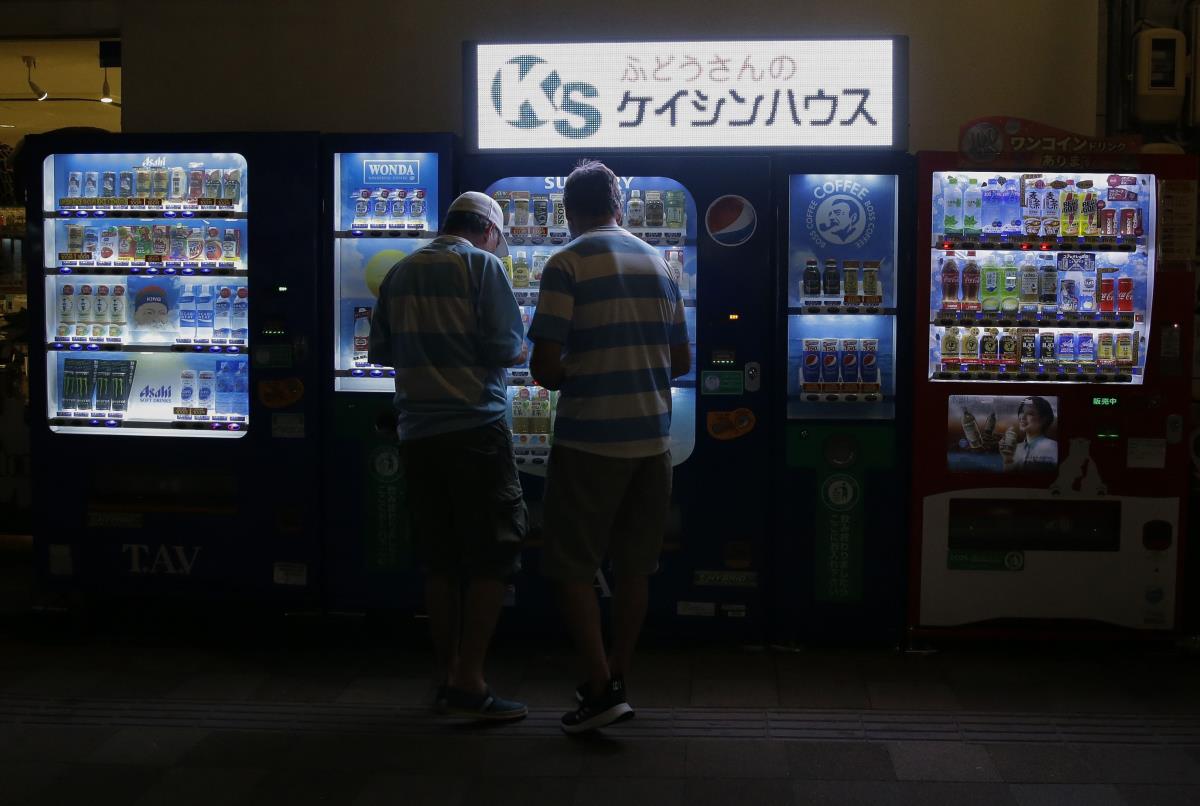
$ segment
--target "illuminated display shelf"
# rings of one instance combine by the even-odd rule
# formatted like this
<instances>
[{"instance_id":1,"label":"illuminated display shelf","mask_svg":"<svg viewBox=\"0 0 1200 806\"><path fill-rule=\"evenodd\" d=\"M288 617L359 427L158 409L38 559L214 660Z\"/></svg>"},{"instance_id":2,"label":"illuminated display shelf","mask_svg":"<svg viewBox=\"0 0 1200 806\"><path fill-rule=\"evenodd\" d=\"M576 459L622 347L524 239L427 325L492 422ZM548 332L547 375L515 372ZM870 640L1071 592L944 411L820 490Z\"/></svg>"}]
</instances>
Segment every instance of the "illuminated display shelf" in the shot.
<instances>
[{"instance_id":1,"label":"illuminated display shelf","mask_svg":"<svg viewBox=\"0 0 1200 806\"><path fill-rule=\"evenodd\" d=\"M87 339L62 339L46 343L47 351L83 351L87 352L110 351L132 353L158 353L162 352L239 354L245 351L246 340L215 341L199 343L190 342L171 344L141 344L128 342Z\"/></svg>"},{"instance_id":2,"label":"illuminated display shelf","mask_svg":"<svg viewBox=\"0 0 1200 806\"><path fill-rule=\"evenodd\" d=\"M1133 313L1078 315L1055 315L1055 319L1045 319L1031 315L1011 317L1002 317L990 316L977 312L953 312L939 311L930 322L930 326L970 326L1033 327L1044 329L1077 329L1081 328L1110 329L1131 329L1142 322L1140 316Z\"/></svg>"},{"instance_id":3,"label":"illuminated display shelf","mask_svg":"<svg viewBox=\"0 0 1200 806\"><path fill-rule=\"evenodd\" d=\"M858 305L833 305L824 304L810 306L790 307L786 310L788 316L821 316L840 315L863 316L895 316L897 312L896 308Z\"/></svg>"},{"instance_id":4,"label":"illuminated display shelf","mask_svg":"<svg viewBox=\"0 0 1200 806\"><path fill-rule=\"evenodd\" d=\"M1008 383L1016 382L1061 383L1069 384L1084 383L1133 383L1135 376L1131 367L1124 368L1115 367L1110 371L1101 371L1099 367L1095 369L1084 369L1087 365L1073 365L1064 368L1040 366L1037 371L1015 369L1011 371L976 369L947 369L935 370L931 379L935 381L978 381ZM1066 371L1071 367L1075 367L1075 372Z\"/></svg>"},{"instance_id":5,"label":"illuminated display shelf","mask_svg":"<svg viewBox=\"0 0 1200 806\"><path fill-rule=\"evenodd\" d=\"M248 219L248 213L232 208L211 207L205 208L181 208L175 209L141 208L132 207L124 208L113 207L109 208L92 207L84 208L80 207L43 212L44 219L91 219L96 218L125 220L189 219L225 220L230 221Z\"/></svg>"},{"instance_id":6,"label":"illuminated display shelf","mask_svg":"<svg viewBox=\"0 0 1200 806\"><path fill-rule=\"evenodd\" d=\"M365 238L363 237L376 238L421 239L431 239L437 237L438 233L433 231L422 229L404 229L398 228L358 228L347 230L339 230L334 232L334 237L340 239Z\"/></svg>"},{"instance_id":7,"label":"illuminated display shelf","mask_svg":"<svg viewBox=\"0 0 1200 806\"><path fill-rule=\"evenodd\" d=\"M934 252L953 251L982 251L1079 252L1132 252L1146 245L1145 236L1081 236L1073 238L1027 238L997 235L993 236L948 236L935 234L931 248Z\"/></svg>"},{"instance_id":8,"label":"illuminated display shelf","mask_svg":"<svg viewBox=\"0 0 1200 806\"><path fill-rule=\"evenodd\" d=\"M219 276L245 276L248 272L247 267L211 262L179 262L149 263L144 262L132 262L128 265L102 264L82 262L45 268L45 274L53 276L90 275L107 275L116 276L139 275L191 276L196 274Z\"/></svg>"}]
</instances>

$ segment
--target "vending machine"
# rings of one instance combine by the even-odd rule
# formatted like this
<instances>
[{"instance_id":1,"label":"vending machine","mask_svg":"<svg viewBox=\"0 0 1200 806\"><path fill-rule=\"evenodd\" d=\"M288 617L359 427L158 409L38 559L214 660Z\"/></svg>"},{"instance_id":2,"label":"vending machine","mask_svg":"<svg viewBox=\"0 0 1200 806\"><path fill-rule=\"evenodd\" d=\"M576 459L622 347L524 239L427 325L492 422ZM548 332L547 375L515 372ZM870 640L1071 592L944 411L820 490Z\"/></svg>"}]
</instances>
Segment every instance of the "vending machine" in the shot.
<instances>
[{"instance_id":1,"label":"vending machine","mask_svg":"<svg viewBox=\"0 0 1200 806\"><path fill-rule=\"evenodd\" d=\"M1044 631L1172 631L1176 626L1188 483L1185 423L1189 401L1192 277L1195 242L1197 160L1193 157L1138 155L1112 156L1048 154L974 162L954 154L919 154L916 331L913 338L915 406L912 458L914 497L909 628L913 638L1034 628Z\"/></svg>"},{"instance_id":2,"label":"vending machine","mask_svg":"<svg viewBox=\"0 0 1200 806\"><path fill-rule=\"evenodd\" d=\"M41 579L49 585L96 591L269 598L297 602L313 601L319 584L317 443L312 439L318 417L315 363L310 355L311 324L315 319L316 136L310 135L206 135L31 136L24 154L31 250L29 289L31 311L45 337L30 341L36 560Z\"/></svg>"},{"instance_id":3,"label":"vending machine","mask_svg":"<svg viewBox=\"0 0 1200 806\"><path fill-rule=\"evenodd\" d=\"M429 243L439 229L441 213L452 200L453 134L414 134L410 135L328 135L322 139L321 160L323 175L323 257L321 321L322 400L325 426L322 438L322 469L327 496L324 520L326 603L334 609L414 609L420 605L423 588L413 555L406 491L395 430L393 402L395 370L366 361L371 316L384 276L403 258Z\"/></svg>"},{"instance_id":4,"label":"vending machine","mask_svg":"<svg viewBox=\"0 0 1200 806\"><path fill-rule=\"evenodd\" d=\"M767 360L769 316L769 229L756 232L756 210L769 210L769 166L765 158L729 157L718 164L677 156L643 157L612 155L603 160L620 178L625 198L625 228L660 250L683 295L693 370L672 382L671 456L675 470L665 554L655 584L656 601L650 617L655 622L703 616L735 621L739 631L758 605L757 579L768 515L759 498L767 483L764 465L755 459L767 451L768 427L761 365ZM542 269L555 251L570 241L563 204L564 181L579 157L490 157L481 155L464 159L462 188L482 190L496 198L506 212L513 289L528 329L536 308ZM508 370L509 421L520 478L531 514L532 533L511 603L534 624L558 619L551 587L538 577L541 540L541 505L558 394L537 386L526 363ZM603 569L596 583L607 594L613 581ZM738 471L724 474L712 470L723 467Z\"/></svg>"},{"instance_id":5,"label":"vending machine","mask_svg":"<svg viewBox=\"0 0 1200 806\"><path fill-rule=\"evenodd\" d=\"M818 161L780 158L774 161L780 205L778 369L776 414L782 427L774 452L777 488L775 566L789 569L787 583L776 587L779 636L793 640L898 641L903 633L903 583L907 542L897 524L905 521L909 492L903 473L909 442L906 425L911 417L907 308L913 292L909 241L913 161L906 153L830 155Z\"/></svg>"}]
</instances>

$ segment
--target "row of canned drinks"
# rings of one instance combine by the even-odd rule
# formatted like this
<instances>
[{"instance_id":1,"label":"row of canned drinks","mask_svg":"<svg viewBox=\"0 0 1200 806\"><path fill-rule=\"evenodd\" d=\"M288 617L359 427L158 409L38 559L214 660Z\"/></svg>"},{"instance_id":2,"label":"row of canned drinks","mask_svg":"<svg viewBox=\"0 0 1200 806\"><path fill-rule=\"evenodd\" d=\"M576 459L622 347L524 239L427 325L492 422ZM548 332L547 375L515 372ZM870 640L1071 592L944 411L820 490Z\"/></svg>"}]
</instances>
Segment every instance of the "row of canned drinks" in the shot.
<instances>
[{"instance_id":1,"label":"row of canned drinks","mask_svg":"<svg viewBox=\"0 0 1200 806\"><path fill-rule=\"evenodd\" d=\"M878 361L878 339L834 338L803 340L803 353L800 374L800 382L804 390L852 392L878 391L880 385Z\"/></svg>"},{"instance_id":2,"label":"row of canned drinks","mask_svg":"<svg viewBox=\"0 0 1200 806\"><path fill-rule=\"evenodd\" d=\"M1137 362L1139 339L1135 333L1129 332L1042 332L1035 328L1014 328L1009 330L948 327L943 331L940 341L940 358L943 363L995 365L1016 364L1112 364L1131 366Z\"/></svg>"},{"instance_id":3,"label":"row of canned drinks","mask_svg":"<svg viewBox=\"0 0 1200 806\"><path fill-rule=\"evenodd\" d=\"M427 229L427 188L360 188L353 194L354 210L351 228L356 229Z\"/></svg>"},{"instance_id":4,"label":"row of canned drinks","mask_svg":"<svg viewBox=\"0 0 1200 806\"><path fill-rule=\"evenodd\" d=\"M240 199L242 184L242 171L238 168L227 169L205 168L203 164L194 162L185 166L147 168L137 167L122 171L70 171L67 178L67 199L102 199L153 198L183 202L190 201L194 202L201 198L235 200Z\"/></svg>"},{"instance_id":5,"label":"row of canned drinks","mask_svg":"<svg viewBox=\"0 0 1200 806\"><path fill-rule=\"evenodd\" d=\"M142 260L153 254L167 261L235 261L242 257L242 232L238 227L192 226L187 224L92 227L80 224L68 224L67 229L67 252L75 255L82 254L90 256L89 260L101 263Z\"/></svg>"}]
</instances>

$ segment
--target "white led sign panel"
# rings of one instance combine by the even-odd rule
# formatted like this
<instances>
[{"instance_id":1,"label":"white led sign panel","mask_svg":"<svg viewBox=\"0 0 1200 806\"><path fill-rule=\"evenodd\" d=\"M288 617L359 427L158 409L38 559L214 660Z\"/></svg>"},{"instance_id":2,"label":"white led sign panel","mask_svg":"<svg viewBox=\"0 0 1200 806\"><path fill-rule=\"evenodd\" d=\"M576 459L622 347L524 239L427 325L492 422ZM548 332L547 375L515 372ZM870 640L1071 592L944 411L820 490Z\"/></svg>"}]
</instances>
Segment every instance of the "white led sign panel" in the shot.
<instances>
[{"instance_id":1,"label":"white led sign panel","mask_svg":"<svg viewBox=\"0 0 1200 806\"><path fill-rule=\"evenodd\" d=\"M740 41L474 44L474 109L469 108L478 150L696 149L894 147L904 98L896 98L899 46L894 39L782 40Z\"/></svg>"}]
</instances>

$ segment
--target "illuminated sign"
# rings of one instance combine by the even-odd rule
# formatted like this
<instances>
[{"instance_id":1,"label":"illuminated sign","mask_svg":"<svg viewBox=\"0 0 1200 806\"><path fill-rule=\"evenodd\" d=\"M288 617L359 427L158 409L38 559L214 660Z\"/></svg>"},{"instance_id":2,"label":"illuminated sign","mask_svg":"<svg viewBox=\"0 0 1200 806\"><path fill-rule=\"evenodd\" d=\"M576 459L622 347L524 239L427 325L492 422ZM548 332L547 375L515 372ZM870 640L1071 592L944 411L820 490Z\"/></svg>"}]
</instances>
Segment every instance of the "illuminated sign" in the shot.
<instances>
[{"instance_id":1,"label":"illuminated sign","mask_svg":"<svg viewBox=\"0 0 1200 806\"><path fill-rule=\"evenodd\" d=\"M1092 407L1116 407L1118 404L1118 398L1114 397L1108 397L1094 396L1092 399Z\"/></svg>"},{"instance_id":2,"label":"illuminated sign","mask_svg":"<svg viewBox=\"0 0 1200 806\"><path fill-rule=\"evenodd\" d=\"M906 39L782 40L600 43L468 43L466 75L468 135L477 150L720 149L836 148L904 148L906 125Z\"/></svg>"}]
</instances>

